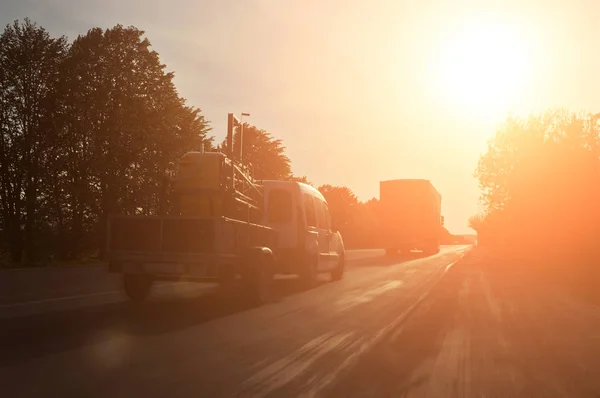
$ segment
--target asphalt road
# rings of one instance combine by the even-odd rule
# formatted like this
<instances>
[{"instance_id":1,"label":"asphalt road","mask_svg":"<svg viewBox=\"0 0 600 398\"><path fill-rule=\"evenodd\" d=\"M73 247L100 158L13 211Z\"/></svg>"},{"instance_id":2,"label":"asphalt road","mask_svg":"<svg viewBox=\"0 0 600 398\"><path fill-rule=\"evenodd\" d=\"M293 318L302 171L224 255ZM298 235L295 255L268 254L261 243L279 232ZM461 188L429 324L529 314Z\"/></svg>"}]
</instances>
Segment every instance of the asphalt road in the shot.
<instances>
[{"instance_id":1,"label":"asphalt road","mask_svg":"<svg viewBox=\"0 0 600 398\"><path fill-rule=\"evenodd\" d=\"M238 300L221 300L207 288L186 284L171 284L159 288L150 304L137 308L124 300L116 280L106 279L98 285L72 286L65 290L49 288L41 295L30 294L16 299L5 296L0 311L3 318L0 334L0 391L7 397L59 396L64 397L201 397L262 396L283 397L306 396L390 396L384 385L365 393L351 370L368 368L377 375L378 360L386 358L374 355L386 339L400 331L413 312L451 266L468 250L468 246L448 246L435 256L386 259L381 251L352 251L348 257L348 269L342 281L331 283L325 275L318 287L303 291L295 279L281 279L276 282L277 301L253 309Z\"/></svg>"}]
</instances>

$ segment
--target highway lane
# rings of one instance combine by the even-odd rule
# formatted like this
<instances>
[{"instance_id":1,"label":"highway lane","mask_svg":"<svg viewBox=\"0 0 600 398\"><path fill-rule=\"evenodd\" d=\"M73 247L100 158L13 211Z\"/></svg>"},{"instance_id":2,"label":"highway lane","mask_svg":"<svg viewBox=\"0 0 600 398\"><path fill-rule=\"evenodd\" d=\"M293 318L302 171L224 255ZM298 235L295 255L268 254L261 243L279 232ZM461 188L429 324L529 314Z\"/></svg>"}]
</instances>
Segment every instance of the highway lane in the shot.
<instances>
[{"instance_id":1,"label":"highway lane","mask_svg":"<svg viewBox=\"0 0 600 398\"><path fill-rule=\"evenodd\" d=\"M123 397L127 396L186 397L327 395L328 388L335 383L343 370L357 365L365 354L386 335L395 331L419 301L452 263L458 260L468 246L443 247L440 254L431 257L387 259L380 252L364 251L353 252L348 271L342 281L329 284L325 279L318 287L303 291L294 279L279 280L277 284L278 298L274 303L251 309L243 303L218 301L211 295L176 291L140 308L136 308L120 300L4 321L0 336L6 346L0 359L0 387L6 396L56 396Z\"/></svg>"},{"instance_id":2,"label":"highway lane","mask_svg":"<svg viewBox=\"0 0 600 398\"><path fill-rule=\"evenodd\" d=\"M25 316L50 312L68 310L85 307L90 307L128 301L122 290L122 281L120 275L108 273L105 265L90 265L59 268L43 268L4 270L0 271L0 320L20 316ZM177 296L189 297L207 293L213 293L215 289L215 284L183 283L160 283L154 288L153 297L160 300L170 297ZM361 266L380 261L386 251L379 249L347 250L347 268L350 272L357 266Z\"/></svg>"}]
</instances>

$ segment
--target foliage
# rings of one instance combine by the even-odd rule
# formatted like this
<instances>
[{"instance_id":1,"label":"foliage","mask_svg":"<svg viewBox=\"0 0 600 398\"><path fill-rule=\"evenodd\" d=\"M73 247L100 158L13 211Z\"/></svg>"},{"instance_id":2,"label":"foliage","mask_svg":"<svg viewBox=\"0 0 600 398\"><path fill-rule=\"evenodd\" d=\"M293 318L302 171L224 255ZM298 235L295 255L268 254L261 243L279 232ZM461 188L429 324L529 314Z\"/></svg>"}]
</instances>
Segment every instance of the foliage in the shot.
<instances>
[{"instance_id":1,"label":"foliage","mask_svg":"<svg viewBox=\"0 0 600 398\"><path fill-rule=\"evenodd\" d=\"M239 151L240 133L242 138L242 158L244 163L253 167L256 179L261 180L284 180L292 178L291 165L291 161L285 153L285 148L281 139L276 139L268 132L244 122L242 131L241 125L235 128L233 139L233 151L236 158ZM226 140L221 144L221 148L226 148Z\"/></svg>"},{"instance_id":2,"label":"foliage","mask_svg":"<svg viewBox=\"0 0 600 398\"><path fill-rule=\"evenodd\" d=\"M300 176L302 177L292 175L286 180L303 183L309 185L314 185L308 180L307 176Z\"/></svg>"},{"instance_id":3,"label":"foliage","mask_svg":"<svg viewBox=\"0 0 600 398\"><path fill-rule=\"evenodd\" d=\"M474 231L479 232L482 230L485 219L485 215L484 215L480 213L469 218L468 223L469 228L473 229Z\"/></svg>"},{"instance_id":4,"label":"foliage","mask_svg":"<svg viewBox=\"0 0 600 398\"><path fill-rule=\"evenodd\" d=\"M0 161L1 175L0 188L3 229L7 231L12 261L21 261L24 250L27 260L32 260L36 250L35 244L38 240L36 234L41 222L49 216L45 211L47 202L52 198L47 189L53 185L51 176L44 171L54 169L56 154L60 149L57 110L61 104L55 94L60 84L61 66L66 58L67 46L65 38L51 38L47 31L26 19L23 24L16 22L6 27L0 38Z\"/></svg>"},{"instance_id":5,"label":"foliage","mask_svg":"<svg viewBox=\"0 0 600 398\"><path fill-rule=\"evenodd\" d=\"M327 184L319 187L318 189L324 196L329 206L333 223L339 227L346 225L352 221L353 212L358 204L358 199L350 189L346 187L334 186Z\"/></svg>"},{"instance_id":6,"label":"foliage","mask_svg":"<svg viewBox=\"0 0 600 398\"><path fill-rule=\"evenodd\" d=\"M69 44L65 38L51 38L47 31L28 20L6 27L0 38L0 164L2 175L0 182L0 204L2 212L2 228L6 233L12 261L30 263L45 261L51 256L67 259L98 247L103 248L105 218L111 213L150 214L165 212L169 204L163 176L173 168L175 160L184 153L202 146L211 147L208 123L197 108L187 106L174 87L173 73L167 72L143 32L133 27L116 26L105 31L95 27Z\"/></svg>"},{"instance_id":7,"label":"foliage","mask_svg":"<svg viewBox=\"0 0 600 398\"><path fill-rule=\"evenodd\" d=\"M600 197L600 191L596 182L600 177L600 139L596 115L578 115L561 110L548 112L523 119L509 118L489 144L488 151L481 157L476 172L483 194L482 198L486 211L485 216L473 218L470 222L487 244L507 246L516 250L562 254L575 252L585 254L595 250L600 214L597 204Z\"/></svg>"}]
</instances>

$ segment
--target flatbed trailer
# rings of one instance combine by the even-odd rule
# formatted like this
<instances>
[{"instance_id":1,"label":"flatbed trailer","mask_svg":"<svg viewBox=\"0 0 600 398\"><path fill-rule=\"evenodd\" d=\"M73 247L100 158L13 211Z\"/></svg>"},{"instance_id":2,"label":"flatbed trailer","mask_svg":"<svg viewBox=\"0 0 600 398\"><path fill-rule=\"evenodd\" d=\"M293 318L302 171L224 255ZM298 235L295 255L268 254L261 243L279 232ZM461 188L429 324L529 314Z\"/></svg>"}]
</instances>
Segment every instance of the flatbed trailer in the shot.
<instances>
[{"instance_id":1,"label":"flatbed trailer","mask_svg":"<svg viewBox=\"0 0 600 398\"><path fill-rule=\"evenodd\" d=\"M269 280L275 271L273 268L277 235L276 231L268 227L225 217L214 217L210 218L169 216L114 216L109 218L107 250L110 272L123 274L125 291L130 298L137 301L144 300L148 295L154 281L185 281L212 282L224 285L239 283L252 295L260 301L266 300L269 293Z\"/></svg>"},{"instance_id":2,"label":"flatbed trailer","mask_svg":"<svg viewBox=\"0 0 600 398\"><path fill-rule=\"evenodd\" d=\"M215 282L227 287L240 282L245 291L260 302L268 299L274 268L277 243L277 231L260 223L264 214L264 198L260 186L254 181L251 168L242 163L241 148L236 160L232 149L234 124L241 126L233 114L229 114L227 132L227 153L196 151L186 153L180 158L176 177L169 177L172 184L175 208L171 216L140 216L114 215L108 218L106 251L109 263L109 272L123 274L125 292L132 300L141 301L147 297L154 281L186 281Z\"/></svg>"}]
</instances>

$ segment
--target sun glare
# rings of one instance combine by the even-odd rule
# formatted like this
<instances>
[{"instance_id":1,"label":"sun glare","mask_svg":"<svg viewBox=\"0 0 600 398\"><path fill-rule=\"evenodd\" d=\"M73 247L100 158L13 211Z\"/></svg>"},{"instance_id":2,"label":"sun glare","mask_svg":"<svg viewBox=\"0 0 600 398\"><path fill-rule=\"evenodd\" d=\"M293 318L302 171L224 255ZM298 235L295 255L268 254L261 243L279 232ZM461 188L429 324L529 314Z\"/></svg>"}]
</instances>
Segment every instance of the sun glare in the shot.
<instances>
[{"instance_id":1,"label":"sun glare","mask_svg":"<svg viewBox=\"0 0 600 398\"><path fill-rule=\"evenodd\" d=\"M493 114L504 112L521 101L525 94L530 72L530 61L525 40L515 31L504 25L496 23L477 23L469 26L449 37L442 47L440 58L434 67L434 79L437 83L436 93L443 95L445 103L458 105L465 110L480 113Z\"/></svg>"}]
</instances>

